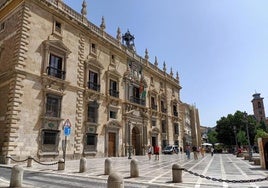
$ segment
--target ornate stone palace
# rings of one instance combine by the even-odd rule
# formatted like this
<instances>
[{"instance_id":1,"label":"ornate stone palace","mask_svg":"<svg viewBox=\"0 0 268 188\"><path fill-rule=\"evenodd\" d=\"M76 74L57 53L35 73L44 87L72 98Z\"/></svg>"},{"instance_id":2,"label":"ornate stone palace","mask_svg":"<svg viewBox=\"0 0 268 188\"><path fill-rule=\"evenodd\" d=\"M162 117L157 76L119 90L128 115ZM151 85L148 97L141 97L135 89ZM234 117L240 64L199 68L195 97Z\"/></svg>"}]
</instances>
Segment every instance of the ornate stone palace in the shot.
<instances>
[{"instance_id":1,"label":"ornate stone palace","mask_svg":"<svg viewBox=\"0 0 268 188\"><path fill-rule=\"evenodd\" d=\"M29 156L33 156L43 160L62 158L66 140L66 157L70 159L76 159L82 156L88 157L115 156L127 156L129 152L136 155L145 155L147 145L158 145L162 147L174 144L183 146L181 119L179 111L180 97L180 86L178 73L173 75L172 69L167 73L165 62L161 71L158 67L157 57L154 63L149 62L149 56L146 48L144 58L136 54L134 42L134 36L128 31L122 35L119 27L115 38L105 32L105 21L103 17L99 28L86 19L86 3L83 1L81 15L59 0L3 0L0 4L0 145L0 156L10 155L22 160ZM65 132L66 125L71 133Z\"/></svg>"}]
</instances>

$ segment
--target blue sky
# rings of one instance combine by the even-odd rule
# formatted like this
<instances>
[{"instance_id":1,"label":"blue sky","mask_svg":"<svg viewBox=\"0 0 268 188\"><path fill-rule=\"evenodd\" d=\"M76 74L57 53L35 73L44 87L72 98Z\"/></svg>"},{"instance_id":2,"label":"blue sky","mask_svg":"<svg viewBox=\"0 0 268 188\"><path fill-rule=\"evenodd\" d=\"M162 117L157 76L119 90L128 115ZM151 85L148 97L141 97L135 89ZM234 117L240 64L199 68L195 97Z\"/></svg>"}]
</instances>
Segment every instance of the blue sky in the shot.
<instances>
[{"instance_id":1,"label":"blue sky","mask_svg":"<svg viewBox=\"0 0 268 188\"><path fill-rule=\"evenodd\" d=\"M120 0L111 1L103 0L86 0L87 6L87 19L99 27L102 15L104 16L106 25L106 32L115 37L118 26L124 34L128 29L135 37L135 44L138 55L144 57L144 52L147 47L152 64L156 55L161 69L165 60L168 72L172 66L173 72L178 71L182 88L180 93L182 101L191 104L195 104L199 111L201 125L211 127L216 125L216 121L222 117L234 113L238 110L245 111L250 114L253 113L251 100L252 96L255 92L261 93L264 98L264 105L268 104L268 90L267 83L268 61L268 0L165 0L135 0L130 1ZM83 0L64 0L64 2L77 11L80 12Z\"/></svg>"}]
</instances>

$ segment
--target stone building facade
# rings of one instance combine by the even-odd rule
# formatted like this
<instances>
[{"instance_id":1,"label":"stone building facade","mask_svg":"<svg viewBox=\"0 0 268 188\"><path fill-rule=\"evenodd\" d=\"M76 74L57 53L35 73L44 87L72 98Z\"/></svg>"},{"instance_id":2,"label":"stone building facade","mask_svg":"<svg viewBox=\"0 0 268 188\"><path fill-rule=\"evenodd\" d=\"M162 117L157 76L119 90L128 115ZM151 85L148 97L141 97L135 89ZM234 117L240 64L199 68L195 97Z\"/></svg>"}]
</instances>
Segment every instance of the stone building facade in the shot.
<instances>
[{"instance_id":1,"label":"stone building facade","mask_svg":"<svg viewBox=\"0 0 268 188\"><path fill-rule=\"evenodd\" d=\"M4 0L0 7L0 148L0 156L10 155L22 160L31 155L42 160L54 159L62 157L66 138L66 157L72 159L81 157L120 156L126 156L128 152L138 155L144 155L147 146L157 144L162 147L173 144L182 145L181 128L181 120L179 116L180 86L178 73L174 76L172 69L167 73L165 62L162 71L158 66L157 58L154 63L149 62L149 55L146 48L144 58L135 53L134 38L129 31L122 35L119 27L115 38L105 32L105 22L104 17L99 27L86 20L86 2L82 4L81 14L76 12L62 1L56 0ZM64 127L69 125L71 132L67 137L64 133Z\"/></svg>"},{"instance_id":2,"label":"stone building facade","mask_svg":"<svg viewBox=\"0 0 268 188\"><path fill-rule=\"evenodd\" d=\"M199 112L195 105L190 105L186 103L181 103L180 106L180 115L182 119L181 124L182 131L181 129L182 134L181 135L183 143L182 146L185 148L187 145L200 147L202 143L201 133L200 128L201 127L199 117Z\"/></svg>"}]
</instances>

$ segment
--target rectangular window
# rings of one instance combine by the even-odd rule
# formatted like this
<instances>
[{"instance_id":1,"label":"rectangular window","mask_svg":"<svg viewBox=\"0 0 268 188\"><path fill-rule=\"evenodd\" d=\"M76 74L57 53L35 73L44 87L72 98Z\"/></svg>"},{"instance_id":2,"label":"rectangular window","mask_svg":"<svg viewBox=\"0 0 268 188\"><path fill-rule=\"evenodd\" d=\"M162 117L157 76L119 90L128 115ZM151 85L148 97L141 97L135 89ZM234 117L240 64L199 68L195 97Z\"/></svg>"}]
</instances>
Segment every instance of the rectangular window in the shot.
<instances>
[{"instance_id":1,"label":"rectangular window","mask_svg":"<svg viewBox=\"0 0 268 188\"><path fill-rule=\"evenodd\" d=\"M98 115L98 104L94 101L95 102L90 102L88 106L88 121L93 123L97 123Z\"/></svg>"},{"instance_id":2,"label":"rectangular window","mask_svg":"<svg viewBox=\"0 0 268 188\"><path fill-rule=\"evenodd\" d=\"M115 119L117 118L117 112L115 111L111 111L110 109L110 118Z\"/></svg>"},{"instance_id":3,"label":"rectangular window","mask_svg":"<svg viewBox=\"0 0 268 188\"><path fill-rule=\"evenodd\" d=\"M166 120L162 120L162 124L161 122L162 126L162 133L167 133L166 126Z\"/></svg>"},{"instance_id":4,"label":"rectangular window","mask_svg":"<svg viewBox=\"0 0 268 188\"><path fill-rule=\"evenodd\" d=\"M156 120L152 120L151 123L152 123L152 127L155 127L156 125Z\"/></svg>"},{"instance_id":5,"label":"rectangular window","mask_svg":"<svg viewBox=\"0 0 268 188\"><path fill-rule=\"evenodd\" d=\"M157 106L155 102L155 98L153 97L151 97L151 108L155 110L157 110Z\"/></svg>"},{"instance_id":6,"label":"rectangular window","mask_svg":"<svg viewBox=\"0 0 268 188\"><path fill-rule=\"evenodd\" d=\"M60 117L61 105L61 98L60 96L56 96L54 95L48 94L46 100L46 116L51 117Z\"/></svg>"},{"instance_id":7,"label":"rectangular window","mask_svg":"<svg viewBox=\"0 0 268 188\"><path fill-rule=\"evenodd\" d=\"M98 83L98 73L91 71L89 71L89 77L88 88L96 91L100 91L100 85Z\"/></svg>"},{"instance_id":8,"label":"rectangular window","mask_svg":"<svg viewBox=\"0 0 268 188\"><path fill-rule=\"evenodd\" d=\"M174 123L174 134L179 134L179 127L177 123Z\"/></svg>"},{"instance_id":9,"label":"rectangular window","mask_svg":"<svg viewBox=\"0 0 268 188\"><path fill-rule=\"evenodd\" d=\"M177 106L175 105L173 105L173 112L174 116L178 117Z\"/></svg>"},{"instance_id":10,"label":"rectangular window","mask_svg":"<svg viewBox=\"0 0 268 188\"><path fill-rule=\"evenodd\" d=\"M161 112L166 113L166 109L164 103L164 101L162 99L160 103L161 103Z\"/></svg>"},{"instance_id":11,"label":"rectangular window","mask_svg":"<svg viewBox=\"0 0 268 188\"><path fill-rule=\"evenodd\" d=\"M55 22L55 30L57 33L61 33L62 29L62 26L60 22L56 21Z\"/></svg>"},{"instance_id":12,"label":"rectangular window","mask_svg":"<svg viewBox=\"0 0 268 188\"><path fill-rule=\"evenodd\" d=\"M97 53L97 49L96 44L92 43L91 46L91 51L94 55L95 54Z\"/></svg>"},{"instance_id":13,"label":"rectangular window","mask_svg":"<svg viewBox=\"0 0 268 188\"><path fill-rule=\"evenodd\" d=\"M43 144L46 145L56 145L56 143L58 131L53 131L45 130L47 131L43 131Z\"/></svg>"},{"instance_id":14,"label":"rectangular window","mask_svg":"<svg viewBox=\"0 0 268 188\"><path fill-rule=\"evenodd\" d=\"M117 90L117 82L113 80L110 80L110 88L109 92L110 96L117 97L118 99L119 95L119 92Z\"/></svg>"},{"instance_id":15,"label":"rectangular window","mask_svg":"<svg viewBox=\"0 0 268 188\"><path fill-rule=\"evenodd\" d=\"M49 63L49 68L48 66L47 70L48 75L56 77L61 79L65 79L65 72L63 70L63 61L62 57L57 56L53 54L50 54Z\"/></svg>"},{"instance_id":16,"label":"rectangular window","mask_svg":"<svg viewBox=\"0 0 268 188\"><path fill-rule=\"evenodd\" d=\"M86 135L86 145L91 146L95 146L96 144L96 138L97 134L94 134L90 133Z\"/></svg>"}]
</instances>

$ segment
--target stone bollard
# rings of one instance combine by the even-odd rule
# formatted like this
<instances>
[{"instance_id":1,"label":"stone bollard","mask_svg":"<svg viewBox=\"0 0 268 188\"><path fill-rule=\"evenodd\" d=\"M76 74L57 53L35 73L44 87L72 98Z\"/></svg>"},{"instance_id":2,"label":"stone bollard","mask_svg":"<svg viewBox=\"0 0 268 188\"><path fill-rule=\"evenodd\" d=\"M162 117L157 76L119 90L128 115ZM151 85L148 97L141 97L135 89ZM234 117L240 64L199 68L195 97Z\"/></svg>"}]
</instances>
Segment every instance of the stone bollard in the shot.
<instances>
[{"instance_id":1,"label":"stone bollard","mask_svg":"<svg viewBox=\"0 0 268 188\"><path fill-rule=\"evenodd\" d=\"M19 188L17 187L22 187L23 175L23 168L18 165L15 165L12 169L10 183L10 187Z\"/></svg>"},{"instance_id":2,"label":"stone bollard","mask_svg":"<svg viewBox=\"0 0 268 188\"><path fill-rule=\"evenodd\" d=\"M111 173L112 169L112 164L111 166L112 162L111 159L107 158L106 160L105 158L105 169L104 173L105 175L109 175Z\"/></svg>"},{"instance_id":3,"label":"stone bollard","mask_svg":"<svg viewBox=\"0 0 268 188\"><path fill-rule=\"evenodd\" d=\"M137 160L136 159L132 159L130 163L130 177L138 177L139 176L139 172Z\"/></svg>"},{"instance_id":4,"label":"stone bollard","mask_svg":"<svg viewBox=\"0 0 268 188\"><path fill-rule=\"evenodd\" d=\"M124 188L124 183L123 179L120 175L115 172L113 172L109 175L107 183L107 188Z\"/></svg>"},{"instance_id":5,"label":"stone bollard","mask_svg":"<svg viewBox=\"0 0 268 188\"><path fill-rule=\"evenodd\" d=\"M32 156L28 156L27 165L27 167L32 167L33 156L32 158Z\"/></svg>"},{"instance_id":6,"label":"stone bollard","mask_svg":"<svg viewBox=\"0 0 268 188\"><path fill-rule=\"evenodd\" d=\"M173 181L172 179L173 183L181 183L182 181L182 171L183 169L177 164L173 164L172 167L172 171Z\"/></svg>"},{"instance_id":7,"label":"stone bollard","mask_svg":"<svg viewBox=\"0 0 268 188\"><path fill-rule=\"evenodd\" d=\"M5 163L8 165L12 164L11 163L11 157L12 156L8 155L6 157Z\"/></svg>"},{"instance_id":8,"label":"stone bollard","mask_svg":"<svg viewBox=\"0 0 268 188\"><path fill-rule=\"evenodd\" d=\"M87 168L87 162L86 158L81 158L80 161L80 168L79 172L81 173L86 172Z\"/></svg>"},{"instance_id":9,"label":"stone bollard","mask_svg":"<svg viewBox=\"0 0 268 188\"><path fill-rule=\"evenodd\" d=\"M64 170L65 168L65 163L64 159L59 159L58 164L58 170Z\"/></svg>"}]
</instances>

